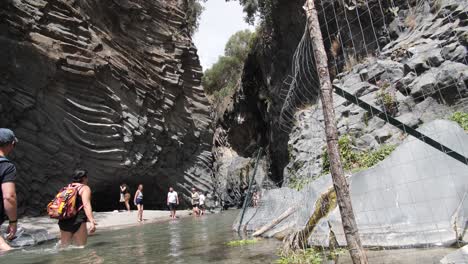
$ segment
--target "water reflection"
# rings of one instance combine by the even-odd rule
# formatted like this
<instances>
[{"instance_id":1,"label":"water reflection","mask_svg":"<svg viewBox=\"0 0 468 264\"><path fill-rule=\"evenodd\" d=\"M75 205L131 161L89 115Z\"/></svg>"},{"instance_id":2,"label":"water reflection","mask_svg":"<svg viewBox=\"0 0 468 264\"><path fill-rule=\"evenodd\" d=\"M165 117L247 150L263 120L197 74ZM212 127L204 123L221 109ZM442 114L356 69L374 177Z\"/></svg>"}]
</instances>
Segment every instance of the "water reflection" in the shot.
<instances>
[{"instance_id":1,"label":"water reflection","mask_svg":"<svg viewBox=\"0 0 468 264\"><path fill-rule=\"evenodd\" d=\"M169 254L167 254L171 257L176 258L176 263L180 263L178 258L181 254L181 243L180 228L178 224L179 221L172 221L170 222L169 223L169 229L168 227L169 235L168 233L169 239Z\"/></svg>"},{"instance_id":2,"label":"water reflection","mask_svg":"<svg viewBox=\"0 0 468 264\"><path fill-rule=\"evenodd\" d=\"M181 219L165 223L153 224L146 224L127 229L103 232L89 238L89 243L85 249L73 249L62 251L56 249L54 243L39 246L9 253L0 258L0 263L16 264L31 263L41 264L46 263L75 263L79 264L88 263L177 263L203 264L208 263L228 263L233 264L238 263L261 264L273 262L276 249L278 245L275 240L266 240L253 246L241 247L229 247L225 245L229 241L238 239L231 230L231 226L237 214L237 210L227 213L196 218Z\"/></svg>"}]
</instances>

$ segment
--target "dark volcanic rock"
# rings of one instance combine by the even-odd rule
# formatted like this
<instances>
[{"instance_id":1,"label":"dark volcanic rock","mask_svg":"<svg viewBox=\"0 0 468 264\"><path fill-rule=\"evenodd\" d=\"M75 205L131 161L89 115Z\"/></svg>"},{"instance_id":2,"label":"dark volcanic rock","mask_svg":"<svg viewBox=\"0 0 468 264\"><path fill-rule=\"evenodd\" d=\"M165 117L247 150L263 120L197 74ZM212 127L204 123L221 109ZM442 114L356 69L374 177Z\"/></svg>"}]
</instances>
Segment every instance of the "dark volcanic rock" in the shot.
<instances>
[{"instance_id":1,"label":"dark volcanic rock","mask_svg":"<svg viewBox=\"0 0 468 264\"><path fill-rule=\"evenodd\" d=\"M172 185L183 194L188 194L189 187L196 186L205 192L211 190L211 151L212 135L208 104L200 84L202 73L196 50L189 36L183 8L174 1L143 1L53 0L49 1L7 0L0 3L0 126L14 129L21 142L12 157L18 167L18 185L20 204L28 213L38 214L44 211L45 205L60 187L69 181L72 170L77 167L89 169L96 209L112 209L118 200L118 186L121 181L126 181L134 192L138 183L145 183L145 200L149 207L164 206L167 187Z\"/></svg>"}]
</instances>

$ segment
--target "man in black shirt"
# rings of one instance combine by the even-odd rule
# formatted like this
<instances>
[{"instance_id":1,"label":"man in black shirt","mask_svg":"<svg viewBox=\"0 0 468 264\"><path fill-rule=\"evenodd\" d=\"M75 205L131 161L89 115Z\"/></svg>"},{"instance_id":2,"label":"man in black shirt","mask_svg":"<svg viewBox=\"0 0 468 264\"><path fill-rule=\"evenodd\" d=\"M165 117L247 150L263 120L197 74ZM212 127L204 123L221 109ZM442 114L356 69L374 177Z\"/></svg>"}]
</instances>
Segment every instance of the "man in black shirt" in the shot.
<instances>
[{"instance_id":1,"label":"man in black shirt","mask_svg":"<svg viewBox=\"0 0 468 264\"><path fill-rule=\"evenodd\" d=\"M15 185L16 173L16 166L5 157L13 151L18 141L14 134L10 129L0 128L0 199L0 226L4 219L6 214L9 220L9 225L7 231L7 239L10 240L14 238L17 230L17 205ZM10 250L11 248L5 241L2 235L0 235L0 251Z\"/></svg>"}]
</instances>

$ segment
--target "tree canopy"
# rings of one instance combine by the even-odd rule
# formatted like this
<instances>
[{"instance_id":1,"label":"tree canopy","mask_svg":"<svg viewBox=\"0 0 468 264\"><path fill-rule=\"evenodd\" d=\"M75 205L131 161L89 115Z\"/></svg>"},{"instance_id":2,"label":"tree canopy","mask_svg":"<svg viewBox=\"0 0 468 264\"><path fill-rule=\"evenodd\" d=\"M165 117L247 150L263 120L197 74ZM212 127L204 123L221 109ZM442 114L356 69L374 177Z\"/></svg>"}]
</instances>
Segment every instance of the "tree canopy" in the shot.
<instances>
[{"instance_id":1,"label":"tree canopy","mask_svg":"<svg viewBox=\"0 0 468 264\"><path fill-rule=\"evenodd\" d=\"M271 15L273 7L276 3L277 0L226 0L227 2L232 1L238 1L241 5L243 8L243 10L246 15L245 19L247 23L252 24L255 22L255 19L258 15L264 22L265 20L268 24L269 23L271 19Z\"/></svg>"},{"instance_id":2,"label":"tree canopy","mask_svg":"<svg viewBox=\"0 0 468 264\"><path fill-rule=\"evenodd\" d=\"M244 62L253 44L253 41L255 34L249 30L243 30L237 32L231 36L225 46L224 56L221 56L215 64L211 68L206 70L202 80L204 89L207 94L212 94L220 91L224 89L223 94L224 94L235 89L238 81L239 81L242 71Z\"/></svg>"},{"instance_id":3,"label":"tree canopy","mask_svg":"<svg viewBox=\"0 0 468 264\"><path fill-rule=\"evenodd\" d=\"M189 29L190 36L191 35L193 35L198 29L199 25L199 21L204 10L204 6L200 3L208 1L206 0L186 0L187 7L186 14L186 18Z\"/></svg>"}]
</instances>

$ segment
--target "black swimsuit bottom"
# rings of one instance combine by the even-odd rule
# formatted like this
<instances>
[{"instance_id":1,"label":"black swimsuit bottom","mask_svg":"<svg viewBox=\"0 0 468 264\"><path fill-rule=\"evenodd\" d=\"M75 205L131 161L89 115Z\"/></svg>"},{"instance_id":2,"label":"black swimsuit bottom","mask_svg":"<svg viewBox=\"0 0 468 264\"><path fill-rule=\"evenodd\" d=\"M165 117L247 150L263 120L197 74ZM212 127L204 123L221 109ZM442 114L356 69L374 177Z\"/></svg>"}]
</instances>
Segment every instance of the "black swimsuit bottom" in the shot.
<instances>
[{"instance_id":1,"label":"black swimsuit bottom","mask_svg":"<svg viewBox=\"0 0 468 264\"><path fill-rule=\"evenodd\" d=\"M87 218L85 213L83 209L81 209L74 218L69 219L65 220L59 220L59 222L58 222L60 230L67 232L75 233L78 231L82 224L87 222Z\"/></svg>"}]
</instances>

